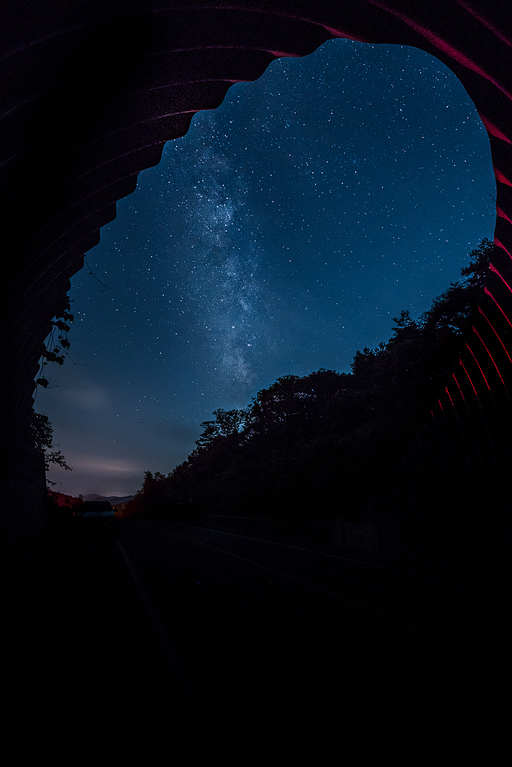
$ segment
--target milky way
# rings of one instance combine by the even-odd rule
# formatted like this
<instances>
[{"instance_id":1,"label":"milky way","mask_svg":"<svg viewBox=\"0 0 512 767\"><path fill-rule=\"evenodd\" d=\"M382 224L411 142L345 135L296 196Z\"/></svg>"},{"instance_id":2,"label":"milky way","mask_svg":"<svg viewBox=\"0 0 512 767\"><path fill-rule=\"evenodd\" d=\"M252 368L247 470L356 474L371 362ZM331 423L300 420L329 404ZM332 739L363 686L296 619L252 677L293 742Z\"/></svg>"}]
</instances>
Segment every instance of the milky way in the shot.
<instances>
[{"instance_id":1,"label":"milky way","mask_svg":"<svg viewBox=\"0 0 512 767\"><path fill-rule=\"evenodd\" d=\"M110 288L104 292L86 269L73 277L71 295L76 320L70 335L73 364L47 371L52 388L38 393L37 408L54 422L56 440L75 472L53 474L68 491L127 494L139 488L145 469L169 472L192 451L202 423L216 409L247 405L258 390L287 374L305 375L322 367L348 372L355 351L390 338L394 317L406 308L417 318L452 281L457 280L470 252L485 237L493 238L495 185L487 135L461 84L441 62L414 48L371 46L336 39L306 58L276 60L258 81L233 85L219 109L197 113L186 136L165 145L161 164L140 174L137 192L118 203L117 220L102 230L102 242L86 256L95 276Z\"/></svg>"},{"instance_id":2,"label":"milky way","mask_svg":"<svg viewBox=\"0 0 512 767\"><path fill-rule=\"evenodd\" d=\"M215 115L206 113L197 129L205 138L200 148L172 146L181 163L187 164L189 189L183 211L185 227L178 249L183 255L182 272L189 301L195 304L195 320L208 373L218 384L222 381L228 394L235 397L241 392L246 396L255 379L253 350L261 348L265 318L265 287L258 281L258 263L257 244L247 237L247 219L251 217L247 209L247 183L243 169L232 162L226 152L214 148L218 142Z\"/></svg>"}]
</instances>

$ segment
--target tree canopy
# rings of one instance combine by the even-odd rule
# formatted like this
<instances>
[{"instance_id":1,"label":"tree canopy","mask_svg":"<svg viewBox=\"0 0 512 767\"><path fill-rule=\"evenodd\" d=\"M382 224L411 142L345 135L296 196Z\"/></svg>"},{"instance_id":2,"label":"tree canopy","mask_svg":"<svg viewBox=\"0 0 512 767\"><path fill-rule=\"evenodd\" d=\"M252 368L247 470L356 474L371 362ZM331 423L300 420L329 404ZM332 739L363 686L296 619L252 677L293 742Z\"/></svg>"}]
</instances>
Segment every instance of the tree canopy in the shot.
<instances>
[{"instance_id":1,"label":"tree canopy","mask_svg":"<svg viewBox=\"0 0 512 767\"><path fill-rule=\"evenodd\" d=\"M49 382L43 374L47 363L52 362L62 365L70 347L70 342L68 338L68 333L70 330L70 324L75 320L71 310L69 295L64 294L51 322L51 331L46 341L46 345L42 353L39 374L35 384L48 388Z\"/></svg>"},{"instance_id":2,"label":"tree canopy","mask_svg":"<svg viewBox=\"0 0 512 767\"><path fill-rule=\"evenodd\" d=\"M483 289L489 262L494 246L489 240L484 240L470 254L469 264L461 272L461 280L450 285L421 317L413 320L409 310L404 310L393 320L392 337L373 349L367 347L355 353L350 374L321 369L306 376L284 375L267 388L258 392L246 409L216 410L214 420L201 423L202 432L191 455L165 477L147 472L142 489L133 501L132 513L183 513L184 509L206 508L213 512L281 517L306 515L321 507L327 516L332 499L376 472L384 471L413 425L418 423L443 378L449 373L459 353Z\"/></svg>"},{"instance_id":3,"label":"tree canopy","mask_svg":"<svg viewBox=\"0 0 512 767\"><path fill-rule=\"evenodd\" d=\"M47 415L32 411L31 429L33 437L33 442L36 449L44 455L45 471L48 472L51 464L57 465L67 470L73 470L67 463L63 455L58 447L53 445L53 427ZM47 478L47 486L54 486L56 483Z\"/></svg>"}]
</instances>

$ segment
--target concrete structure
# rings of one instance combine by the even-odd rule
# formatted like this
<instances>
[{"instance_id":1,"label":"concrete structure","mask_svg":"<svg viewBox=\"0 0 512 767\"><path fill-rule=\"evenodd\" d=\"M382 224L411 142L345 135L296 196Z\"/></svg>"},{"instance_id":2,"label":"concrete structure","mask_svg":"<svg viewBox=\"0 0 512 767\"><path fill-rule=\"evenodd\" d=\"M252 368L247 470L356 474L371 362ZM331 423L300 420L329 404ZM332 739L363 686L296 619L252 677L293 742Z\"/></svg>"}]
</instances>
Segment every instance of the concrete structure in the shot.
<instances>
[{"instance_id":1,"label":"concrete structure","mask_svg":"<svg viewBox=\"0 0 512 767\"><path fill-rule=\"evenodd\" d=\"M4 452L1 544L19 564L21 552L30 557L29 542L37 539L44 485L43 467L30 450L27 426L38 362L56 304L69 285L69 278L82 267L84 253L99 242L100 228L115 217L116 201L134 191L139 171L159 162L164 142L184 135L195 111L218 107L231 83L257 79L275 57L308 55L329 38L346 37L374 43L403 44L419 47L443 61L459 78L474 102L489 135L497 185L496 251L479 315L465 352L432 409L431 420L410 450L406 461L435 468L465 462L479 470L510 471L512 355L512 13L501 0L327 0L317 3L306 0L232 0L227 4L212 0L73 0L19 0L3 4L0 17L2 87L0 111L1 195L1 318L4 347L2 396L0 402ZM466 413L463 426L454 422L462 409Z\"/></svg>"}]
</instances>

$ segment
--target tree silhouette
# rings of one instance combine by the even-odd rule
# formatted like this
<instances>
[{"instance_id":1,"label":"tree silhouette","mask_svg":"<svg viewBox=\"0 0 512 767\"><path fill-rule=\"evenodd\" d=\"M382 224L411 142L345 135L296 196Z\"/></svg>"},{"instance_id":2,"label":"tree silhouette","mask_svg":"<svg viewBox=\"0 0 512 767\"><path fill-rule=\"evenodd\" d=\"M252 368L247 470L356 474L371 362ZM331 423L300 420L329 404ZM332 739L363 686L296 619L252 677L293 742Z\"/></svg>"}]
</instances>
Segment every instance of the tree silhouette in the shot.
<instances>
[{"instance_id":1,"label":"tree silhouette","mask_svg":"<svg viewBox=\"0 0 512 767\"><path fill-rule=\"evenodd\" d=\"M61 300L60 306L56 309L55 314L51 322L52 329L47 339L45 349L41 356L41 361L39 374L35 384L48 388L49 382L43 375L44 370L48 362L52 362L62 365L70 347L70 343L67 335L70 329L70 325L75 318L71 312L69 295L65 294Z\"/></svg>"},{"instance_id":2,"label":"tree silhouette","mask_svg":"<svg viewBox=\"0 0 512 767\"><path fill-rule=\"evenodd\" d=\"M71 471L72 469L67 463L64 456L59 449L53 449L58 446L53 446L53 427L49 419L46 415L32 411L31 430L35 448L44 455L45 471L48 472L50 468L50 464L54 464ZM47 486L54 486L56 483L47 478Z\"/></svg>"},{"instance_id":3,"label":"tree silhouette","mask_svg":"<svg viewBox=\"0 0 512 767\"><path fill-rule=\"evenodd\" d=\"M380 475L385 475L411 431L423 422L424 412L457 358L482 293L489 262L494 246L486 239L470 255L470 264L461 271L462 280L451 284L419 319L413 319L407 309L393 319L392 338L373 349L367 347L355 354L349 374L322 369L306 376L286 375L258 392L247 409L215 410L215 419L201 423L202 432L191 455L167 476L146 474L143 486L133 505L145 513L183 513L184 508L203 508L222 513L257 516L326 518L343 497L357 503L357 493Z\"/></svg>"},{"instance_id":4,"label":"tree silhouette","mask_svg":"<svg viewBox=\"0 0 512 767\"><path fill-rule=\"evenodd\" d=\"M235 409L229 410L219 409L213 412L215 420L206 421L201 424L203 431L196 443L199 449L210 445L212 441L220 437L226 437L243 431L247 424L249 415L248 410L240 409Z\"/></svg>"}]
</instances>

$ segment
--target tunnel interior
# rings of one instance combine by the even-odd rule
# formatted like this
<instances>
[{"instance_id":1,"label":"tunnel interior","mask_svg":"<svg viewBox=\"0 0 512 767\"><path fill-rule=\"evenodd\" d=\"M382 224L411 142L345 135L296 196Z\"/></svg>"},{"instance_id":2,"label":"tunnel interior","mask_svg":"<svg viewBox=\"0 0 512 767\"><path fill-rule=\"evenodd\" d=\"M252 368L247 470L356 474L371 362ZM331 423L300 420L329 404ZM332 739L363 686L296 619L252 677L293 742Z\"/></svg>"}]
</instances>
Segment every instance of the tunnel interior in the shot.
<instances>
[{"instance_id":1,"label":"tunnel interior","mask_svg":"<svg viewBox=\"0 0 512 767\"><path fill-rule=\"evenodd\" d=\"M308 55L330 38L345 37L365 42L409 45L421 48L444 62L462 82L488 132L497 187L495 249L478 317L451 379L432 406L433 428L422 431L404 453L404 468L432 461L432 471L455 470L460 462L460 427L454 416L454 402L461 397L468 403L467 437L473 440L472 462L496 476L510 467L512 296L512 273L511 30L498 2L422 2L413 8L400 0L355 2L348 8L331 1L312 9L309 3L286 0L217 8L214 3L180 5L140 0L109 5L87 1L66 6L52 0L41 4L26 0L3 9L2 184L3 238L2 323L9 350L5 363L2 422L9 458L4 467L7 508L2 521L6 548L27 551L38 536L43 519L44 473L40 456L31 448L28 425L38 363L57 303L69 288L69 278L83 266L84 254L98 243L100 228L114 219L117 201L134 191L139 171L158 164L165 141L185 135L195 112L218 107L232 83L257 79L275 57Z\"/></svg>"}]
</instances>

